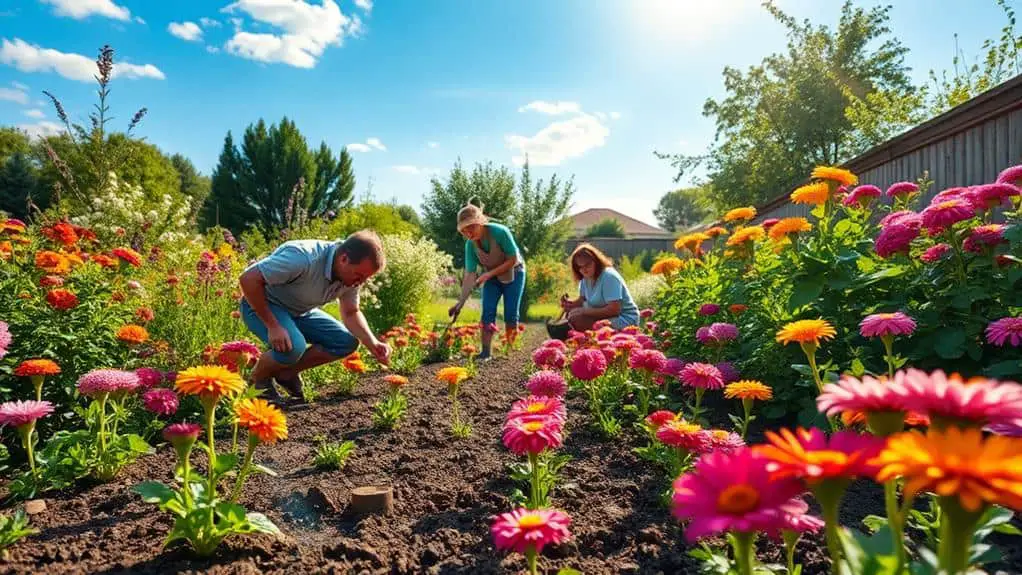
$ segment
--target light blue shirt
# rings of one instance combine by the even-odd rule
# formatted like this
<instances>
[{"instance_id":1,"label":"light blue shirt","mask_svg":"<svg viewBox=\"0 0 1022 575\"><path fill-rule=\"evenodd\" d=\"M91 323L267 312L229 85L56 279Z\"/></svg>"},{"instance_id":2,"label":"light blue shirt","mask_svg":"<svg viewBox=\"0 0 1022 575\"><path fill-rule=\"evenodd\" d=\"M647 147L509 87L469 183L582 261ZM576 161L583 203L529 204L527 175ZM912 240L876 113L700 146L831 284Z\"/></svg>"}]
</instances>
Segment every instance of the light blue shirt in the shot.
<instances>
[{"instance_id":1,"label":"light blue shirt","mask_svg":"<svg viewBox=\"0 0 1022 575\"><path fill-rule=\"evenodd\" d=\"M288 310L292 315L300 316L335 299L359 305L359 286L344 286L339 278L333 278L333 262L340 242L316 240L295 240L283 243L267 257L251 265L248 269L257 268L265 279L267 300Z\"/></svg>"},{"instance_id":2,"label":"light blue shirt","mask_svg":"<svg viewBox=\"0 0 1022 575\"><path fill-rule=\"evenodd\" d=\"M622 277L614 268L608 267L592 283L584 277L579 284L579 293L584 299L584 307L589 308L603 307L614 301L619 301L621 305L619 316L625 325L637 325L639 320L639 312Z\"/></svg>"}]
</instances>

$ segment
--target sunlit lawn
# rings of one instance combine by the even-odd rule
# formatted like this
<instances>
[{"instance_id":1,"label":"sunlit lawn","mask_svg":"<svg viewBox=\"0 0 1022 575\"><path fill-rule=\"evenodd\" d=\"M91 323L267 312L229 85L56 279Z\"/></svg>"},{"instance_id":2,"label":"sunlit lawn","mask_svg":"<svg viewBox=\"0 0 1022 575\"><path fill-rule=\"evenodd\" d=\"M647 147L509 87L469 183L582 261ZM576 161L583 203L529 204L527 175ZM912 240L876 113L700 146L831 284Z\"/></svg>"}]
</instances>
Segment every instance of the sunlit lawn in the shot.
<instances>
[{"instance_id":1,"label":"sunlit lawn","mask_svg":"<svg viewBox=\"0 0 1022 575\"><path fill-rule=\"evenodd\" d=\"M455 303L455 299L438 299L429 304L422 314L421 324L426 327L431 327L434 322L443 324L449 321L448 309ZM481 302L477 299L469 299L458 318L458 323L479 323L481 316ZM530 320L543 320L557 316L560 312L559 308L556 303L542 303L533 305L529 312ZM498 306L498 323L502 323L503 313L503 306L502 301Z\"/></svg>"}]
</instances>

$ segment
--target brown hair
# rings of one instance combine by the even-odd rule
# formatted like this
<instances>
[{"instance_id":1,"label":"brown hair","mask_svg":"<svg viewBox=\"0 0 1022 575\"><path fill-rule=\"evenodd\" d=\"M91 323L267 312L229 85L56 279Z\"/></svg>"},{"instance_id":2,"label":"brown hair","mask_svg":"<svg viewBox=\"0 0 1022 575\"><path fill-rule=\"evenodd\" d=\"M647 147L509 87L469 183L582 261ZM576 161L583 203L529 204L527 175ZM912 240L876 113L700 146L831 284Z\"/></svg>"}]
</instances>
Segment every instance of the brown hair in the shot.
<instances>
[{"instance_id":1,"label":"brown hair","mask_svg":"<svg viewBox=\"0 0 1022 575\"><path fill-rule=\"evenodd\" d=\"M467 203L458 211L457 218L457 228L459 232L468 225L475 224L485 224L488 220L483 211L484 205L477 197L469 198Z\"/></svg>"},{"instance_id":2,"label":"brown hair","mask_svg":"<svg viewBox=\"0 0 1022 575\"><path fill-rule=\"evenodd\" d=\"M573 276L576 281L581 281L583 277L578 268L576 262L577 256L586 256L590 258L594 261L596 272L595 276L598 277L607 268L613 266L613 261L601 251L590 243L582 243L576 247L570 256L569 261Z\"/></svg>"},{"instance_id":3,"label":"brown hair","mask_svg":"<svg viewBox=\"0 0 1022 575\"><path fill-rule=\"evenodd\" d=\"M350 235L340 244L339 253L345 254L350 262L357 265L365 258L370 258L375 265L377 272L382 271L386 265L386 259L380 237L374 232L370 230L361 230Z\"/></svg>"}]
</instances>

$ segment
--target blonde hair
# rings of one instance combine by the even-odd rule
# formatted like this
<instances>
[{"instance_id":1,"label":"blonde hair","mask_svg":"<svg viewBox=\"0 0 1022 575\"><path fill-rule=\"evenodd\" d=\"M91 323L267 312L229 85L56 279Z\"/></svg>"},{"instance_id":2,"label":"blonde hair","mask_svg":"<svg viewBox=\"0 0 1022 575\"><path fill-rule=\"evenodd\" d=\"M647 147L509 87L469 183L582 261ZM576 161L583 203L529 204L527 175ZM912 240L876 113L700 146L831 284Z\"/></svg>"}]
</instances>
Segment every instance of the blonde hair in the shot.
<instances>
[{"instance_id":1,"label":"blonde hair","mask_svg":"<svg viewBox=\"0 0 1022 575\"><path fill-rule=\"evenodd\" d=\"M467 226L475 224L483 225L489 221L483 210L484 206L477 197L469 198L467 203L458 211L457 218L457 228L459 232L463 230Z\"/></svg>"}]
</instances>

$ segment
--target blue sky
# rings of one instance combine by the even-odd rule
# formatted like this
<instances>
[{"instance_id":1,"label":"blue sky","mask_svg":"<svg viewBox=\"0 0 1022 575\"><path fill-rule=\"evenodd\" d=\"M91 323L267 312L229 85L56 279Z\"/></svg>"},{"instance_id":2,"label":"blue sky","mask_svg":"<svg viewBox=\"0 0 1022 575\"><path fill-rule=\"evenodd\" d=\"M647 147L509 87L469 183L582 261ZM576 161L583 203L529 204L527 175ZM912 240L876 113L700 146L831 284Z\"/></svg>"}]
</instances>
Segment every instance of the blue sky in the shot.
<instances>
[{"instance_id":1,"label":"blue sky","mask_svg":"<svg viewBox=\"0 0 1022 575\"><path fill-rule=\"evenodd\" d=\"M605 206L653 223L652 210L661 195L674 187L671 166L653 156L653 150L699 153L712 141L713 124L701 115L703 100L722 94L721 71L725 65L745 67L784 47L783 29L753 0L176 0L8 0L0 10L0 125L19 125L36 134L55 130L56 120L40 91L55 92L75 119L84 121L94 100L91 62L101 44L112 44L119 64L112 97L115 127L122 128L137 107L150 108L138 134L168 152L186 154L205 174L213 169L227 129L237 135L253 120L291 117L311 142L352 149L360 195L371 179L374 197L419 206L432 173L445 174L459 157L467 165L486 160L514 167L527 152L537 175L576 176L575 210ZM955 32L969 59L977 57L982 39L997 36L1005 20L992 0L894 0L892 29L911 50L908 61L917 80L952 63ZM837 0L779 0L778 4L795 17L833 24L841 6Z\"/></svg>"}]
</instances>

